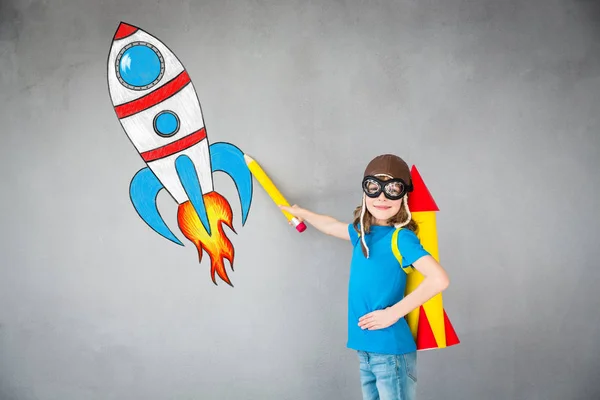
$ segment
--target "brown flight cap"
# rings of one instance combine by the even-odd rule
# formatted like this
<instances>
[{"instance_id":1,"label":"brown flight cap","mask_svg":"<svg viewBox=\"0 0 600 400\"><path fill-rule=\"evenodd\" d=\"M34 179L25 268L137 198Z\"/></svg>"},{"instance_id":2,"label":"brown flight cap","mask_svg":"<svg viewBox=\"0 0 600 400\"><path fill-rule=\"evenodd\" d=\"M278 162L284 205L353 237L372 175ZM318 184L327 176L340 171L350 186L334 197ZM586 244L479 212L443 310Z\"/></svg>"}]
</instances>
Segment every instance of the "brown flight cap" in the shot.
<instances>
[{"instance_id":1,"label":"brown flight cap","mask_svg":"<svg viewBox=\"0 0 600 400\"><path fill-rule=\"evenodd\" d=\"M364 177L369 176L374 176L380 174L384 174L389 175L393 178L397 178L401 179L410 187L412 183L410 171L409 167L403 159L393 154L385 154L376 157L368 164L364 172Z\"/></svg>"}]
</instances>

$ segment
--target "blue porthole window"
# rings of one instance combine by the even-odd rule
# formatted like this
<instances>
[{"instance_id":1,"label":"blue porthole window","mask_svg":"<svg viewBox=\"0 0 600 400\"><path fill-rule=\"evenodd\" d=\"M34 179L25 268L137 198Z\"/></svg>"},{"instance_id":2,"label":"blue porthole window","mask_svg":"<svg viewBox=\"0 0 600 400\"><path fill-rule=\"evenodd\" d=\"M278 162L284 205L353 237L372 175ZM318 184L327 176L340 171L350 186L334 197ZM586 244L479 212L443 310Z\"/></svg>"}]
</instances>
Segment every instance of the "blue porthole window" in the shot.
<instances>
[{"instance_id":1,"label":"blue porthole window","mask_svg":"<svg viewBox=\"0 0 600 400\"><path fill-rule=\"evenodd\" d=\"M166 110L157 114L154 119L153 124L155 132L159 135L165 137L169 137L174 135L178 132L180 125L180 121L176 113Z\"/></svg>"},{"instance_id":2,"label":"blue porthole window","mask_svg":"<svg viewBox=\"0 0 600 400\"><path fill-rule=\"evenodd\" d=\"M157 84L164 76L165 68L164 58L158 49L150 43L137 41L130 43L122 49L117 56L115 65L117 77L121 84L126 87L133 90L145 90L150 88Z\"/></svg>"}]
</instances>

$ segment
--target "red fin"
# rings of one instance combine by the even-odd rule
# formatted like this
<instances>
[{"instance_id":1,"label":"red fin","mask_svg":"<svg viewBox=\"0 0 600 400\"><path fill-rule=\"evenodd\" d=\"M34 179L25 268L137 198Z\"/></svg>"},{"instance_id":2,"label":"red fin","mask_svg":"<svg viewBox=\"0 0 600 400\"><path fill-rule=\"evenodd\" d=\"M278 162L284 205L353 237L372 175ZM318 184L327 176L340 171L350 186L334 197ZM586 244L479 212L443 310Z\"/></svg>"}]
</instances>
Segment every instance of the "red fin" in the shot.
<instances>
[{"instance_id":1,"label":"red fin","mask_svg":"<svg viewBox=\"0 0 600 400\"><path fill-rule=\"evenodd\" d=\"M460 341L447 315L445 309L444 312L444 322L445 330L446 342L446 346L450 346L455 345L460 343Z\"/></svg>"},{"instance_id":2,"label":"red fin","mask_svg":"<svg viewBox=\"0 0 600 400\"><path fill-rule=\"evenodd\" d=\"M416 342L417 346L417 350L424 350L440 348L437 343L423 306L421 306L419 312L419 318ZM444 314L444 324L446 343L446 348L461 343L447 315L445 310L443 310Z\"/></svg>"},{"instance_id":3,"label":"red fin","mask_svg":"<svg viewBox=\"0 0 600 400\"><path fill-rule=\"evenodd\" d=\"M425 312L423 306L420 305L416 345L417 343L417 350L422 350L426 349L437 348L438 346L430 324L428 320Z\"/></svg>"}]
</instances>

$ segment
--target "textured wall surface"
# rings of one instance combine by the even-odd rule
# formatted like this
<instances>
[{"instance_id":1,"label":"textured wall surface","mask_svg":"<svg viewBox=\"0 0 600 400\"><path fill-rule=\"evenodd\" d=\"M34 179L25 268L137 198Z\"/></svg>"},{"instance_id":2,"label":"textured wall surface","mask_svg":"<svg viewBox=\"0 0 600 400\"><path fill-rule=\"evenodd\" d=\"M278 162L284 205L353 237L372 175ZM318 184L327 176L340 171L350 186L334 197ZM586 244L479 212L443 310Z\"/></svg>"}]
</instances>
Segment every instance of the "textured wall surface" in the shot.
<instances>
[{"instance_id":1,"label":"textured wall surface","mask_svg":"<svg viewBox=\"0 0 600 400\"><path fill-rule=\"evenodd\" d=\"M419 353L419 399L600 399L600 323L598 224L600 129L600 3L596 1L523 0L331 1L28 1L0 1L0 166L2 170L0 265L0 400L70 399L361 399L357 356L346 348L346 292L350 251L349 244L320 234L310 227L303 235L295 232L257 184L247 224L242 228L234 184L224 175L215 175L215 187L230 200L234 211L235 270L228 273L235 287L210 281L208 258L199 263L194 245L176 246L155 234L138 216L129 201L129 182L144 165L119 124L108 98L106 61L112 37L121 20L136 25L163 40L184 63L199 94L210 141L229 141L258 159L290 201L348 222L360 199L360 178L367 161L381 152L395 152L417 166L439 206L438 225L441 261L452 279L443 301L463 344L441 351ZM164 192L158 197L161 212L177 236L176 205Z\"/></svg>"}]
</instances>

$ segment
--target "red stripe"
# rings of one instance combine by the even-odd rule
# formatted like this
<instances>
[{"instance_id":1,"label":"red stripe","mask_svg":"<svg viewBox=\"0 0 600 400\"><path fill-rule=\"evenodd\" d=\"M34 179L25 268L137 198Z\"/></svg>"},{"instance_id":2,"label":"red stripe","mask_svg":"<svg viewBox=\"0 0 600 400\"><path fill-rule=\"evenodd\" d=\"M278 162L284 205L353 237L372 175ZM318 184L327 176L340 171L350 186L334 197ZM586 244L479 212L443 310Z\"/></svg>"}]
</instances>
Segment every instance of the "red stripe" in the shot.
<instances>
[{"instance_id":1,"label":"red stripe","mask_svg":"<svg viewBox=\"0 0 600 400\"><path fill-rule=\"evenodd\" d=\"M122 39L131 35L137 31L139 29L136 27L132 26L125 23L120 23L120 24L116 33L115 32L114 40L117 40Z\"/></svg>"},{"instance_id":2,"label":"red stripe","mask_svg":"<svg viewBox=\"0 0 600 400\"><path fill-rule=\"evenodd\" d=\"M130 116L147 109L165 100L179 91L190 82L190 78L187 72L185 70L176 77L164 85L150 93L140 98L127 103L122 104L115 107L118 118L124 118Z\"/></svg>"},{"instance_id":3,"label":"red stripe","mask_svg":"<svg viewBox=\"0 0 600 400\"><path fill-rule=\"evenodd\" d=\"M142 158L147 162L149 162L166 157L186 149L198 143L202 140L206 138L206 131L204 127L203 128L176 141L155 149L141 153Z\"/></svg>"}]
</instances>

